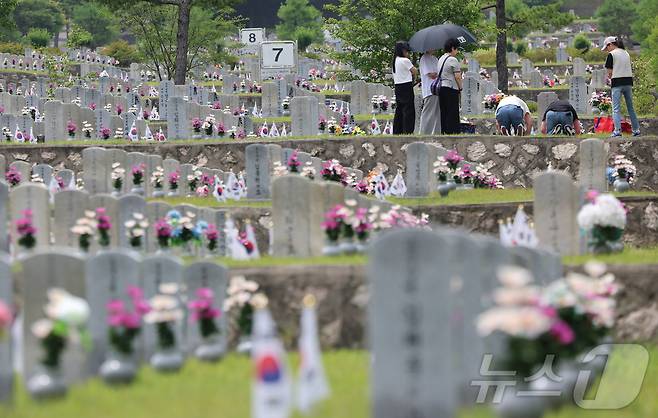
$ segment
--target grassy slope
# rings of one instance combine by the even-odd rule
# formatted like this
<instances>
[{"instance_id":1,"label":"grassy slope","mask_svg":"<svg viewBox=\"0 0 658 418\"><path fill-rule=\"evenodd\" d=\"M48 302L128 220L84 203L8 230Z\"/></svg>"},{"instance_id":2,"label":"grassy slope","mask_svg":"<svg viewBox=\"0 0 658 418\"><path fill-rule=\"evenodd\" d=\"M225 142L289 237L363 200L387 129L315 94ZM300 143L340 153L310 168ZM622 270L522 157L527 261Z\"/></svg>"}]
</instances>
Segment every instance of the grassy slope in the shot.
<instances>
[{"instance_id":1,"label":"grassy slope","mask_svg":"<svg viewBox=\"0 0 658 418\"><path fill-rule=\"evenodd\" d=\"M0 415L4 418L115 418L123 417L136 418L204 418L208 417L227 418L244 418L249 416L250 404L250 367L248 358L235 355L230 355L220 363L212 365L189 361L182 372L176 375L159 375L148 368L142 370L136 383L129 387L109 388L96 379L73 388L66 399L44 403L38 403L30 400L21 387L13 409L0 407ZM321 404L311 416L317 418L367 418L369 407L368 373L369 357L365 351L337 351L324 354L324 362L332 392L331 398ZM616 411L586 411L572 407L548 414L546 418L635 418L654 417L658 412L658 398L654 395L658 389L658 351L653 347L650 351L651 359L644 384L639 397L627 408ZM628 369L637 365L635 360L617 352L611 358L609 370L618 372L615 388L625 384L623 379ZM494 414L485 406L477 409L461 411L459 418L493 418ZM600 388L606 396L615 396L614 388ZM295 371L298 357L293 355L290 361Z\"/></svg>"}]
</instances>

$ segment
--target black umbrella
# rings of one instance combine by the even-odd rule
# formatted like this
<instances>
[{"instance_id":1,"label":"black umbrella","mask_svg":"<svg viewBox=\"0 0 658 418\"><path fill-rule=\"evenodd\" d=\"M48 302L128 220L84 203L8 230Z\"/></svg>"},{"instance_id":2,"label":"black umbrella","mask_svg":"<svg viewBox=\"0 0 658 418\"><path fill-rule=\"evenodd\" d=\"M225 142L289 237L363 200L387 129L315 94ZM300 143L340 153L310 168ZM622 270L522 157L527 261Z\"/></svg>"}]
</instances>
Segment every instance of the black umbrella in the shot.
<instances>
[{"instance_id":1,"label":"black umbrella","mask_svg":"<svg viewBox=\"0 0 658 418\"><path fill-rule=\"evenodd\" d=\"M471 43L475 43L476 39L473 34L463 27L455 24L442 24L425 28L415 33L409 41L409 44L412 50L418 52L425 52L429 50L443 50L445 43L450 39L457 39L461 46Z\"/></svg>"}]
</instances>

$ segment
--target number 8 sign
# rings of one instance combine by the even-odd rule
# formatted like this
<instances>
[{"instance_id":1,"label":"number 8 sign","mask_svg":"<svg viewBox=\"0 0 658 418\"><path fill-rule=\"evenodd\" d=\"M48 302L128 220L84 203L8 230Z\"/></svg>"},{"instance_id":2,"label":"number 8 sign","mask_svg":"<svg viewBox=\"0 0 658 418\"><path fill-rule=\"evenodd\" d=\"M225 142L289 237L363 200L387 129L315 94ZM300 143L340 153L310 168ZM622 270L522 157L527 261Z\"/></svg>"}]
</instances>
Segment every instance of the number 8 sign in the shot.
<instances>
[{"instance_id":1,"label":"number 8 sign","mask_svg":"<svg viewBox=\"0 0 658 418\"><path fill-rule=\"evenodd\" d=\"M242 44L249 46L258 46L263 42L264 38L264 28L245 28L240 31L240 40Z\"/></svg>"},{"instance_id":2,"label":"number 8 sign","mask_svg":"<svg viewBox=\"0 0 658 418\"><path fill-rule=\"evenodd\" d=\"M296 43L293 41L278 41L274 42L263 42L261 45L262 68L292 68L296 67Z\"/></svg>"}]
</instances>

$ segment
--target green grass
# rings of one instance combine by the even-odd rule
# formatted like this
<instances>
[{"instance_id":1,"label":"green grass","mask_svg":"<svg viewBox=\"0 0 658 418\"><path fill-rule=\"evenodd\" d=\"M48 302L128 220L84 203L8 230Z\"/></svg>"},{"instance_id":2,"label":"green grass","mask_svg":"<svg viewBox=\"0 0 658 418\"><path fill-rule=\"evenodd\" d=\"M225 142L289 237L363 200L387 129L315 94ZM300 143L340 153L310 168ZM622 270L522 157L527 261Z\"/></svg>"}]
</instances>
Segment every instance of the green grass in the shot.
<instances>
[{"instance_id":1,"label":"green grass","mask_svg":"<svg viewBox=\"0 0 658 418\"><path fill-rule=\"evenodd\" d=\"M462 190L456 190L452 192L445 198L440 197L437 193L433 193L431 196L422 198L389 198L390 201L406 206L429 206L452 205L465 205L482 204L528 202L534 201L534 189L513 188L511 189L496 190L484 189ZM630 191L622 194L614 194L619 197L656 196L656 194L647 192L637 191Z\"/></svg>"},{"instance_id":2,"label":"green grass","mask_svg":"<svg viewBox=\"0 0 658 418\"><path fill-rule=\"evenodd\" d=\"M242 207L265 208L271 207L271 200L254 200L242 199L238 201L232 200L228 200L225 202L219 202L213 197L182 197L172 197L152 199L154 201L161 201L169 204L173 206L184 204L193 205L199 207Z\"/></svg>"},{"instance_id":3,"label":"green grass","mask_svg":"<svg viewBox=\"0 0 658 418\"><path fill-rule=\"evenodd\" d=\"M601 255L589 255L565 257L564 260L565 264L574 265L578 265L583 264L592 259L598 260L607 264L621 264L625 265L648 264L658 264L658 247L646 248L641 248L627 247L621 253Z\"/></svg>"},{"instance_id":4,"label":"green grass","mask_svg":"<svg viewBox=\"0 0 658 418\"><path fill-rule=\"evenodd\" d=\"M20 384L14 407L0 406L0 415L4 418L177 418L244 418L250 416L250 397L251 367L249 357L232 354L217 364L203 364L190 359L179 374L161 375L146 367L141 370L135 384L123 387L107 387L97 379L73 387L65 399L44 402L32 402ZM311 416L315 418L368 418L370 398L368 375L370 358L366 351L330 351L322 355L331 390L331 397L320 404ZM626 408L614 411L587 411L574 407L565 407L558 411L548 413L545 418L643 418L656 417L658 409L658 350L651 346L649 367L638 398ZM602 396L616 397L615 389L622 387L629 368L637 368L637 361L616 350L610 358L607 373L614 372L614 384L601 386ZM494 413L486 406L475 409L465 409L460 412L459 418L494 418ZM299 356L292 354L290 358L291 370L296 373ZM293 418L301 418L300 414L294 414Z\"/></svg>"}]
</instances>

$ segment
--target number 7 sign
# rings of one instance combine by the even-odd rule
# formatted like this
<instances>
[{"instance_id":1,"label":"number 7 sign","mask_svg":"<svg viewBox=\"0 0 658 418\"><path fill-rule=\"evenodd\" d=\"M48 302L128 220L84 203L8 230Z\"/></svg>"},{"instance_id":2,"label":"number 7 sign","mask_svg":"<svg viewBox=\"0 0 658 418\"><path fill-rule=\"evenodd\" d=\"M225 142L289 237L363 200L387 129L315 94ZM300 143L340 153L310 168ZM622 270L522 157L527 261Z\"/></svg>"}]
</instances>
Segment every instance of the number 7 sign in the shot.
<instances>
[{"instance_id":1,"label":"number 7 sign","mask_svg":"<svg viewBox=\"0 0 658 418\"><path fill-rule=\"evenodd\" d=\"M278 41L274 42L263 42L261 45L261 68L275 68L279 69L288 68L295 68L297 55L296 47L296 43L292 41Z\"/></svg>"}]
</instances>

